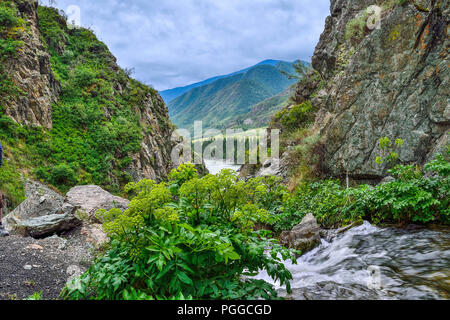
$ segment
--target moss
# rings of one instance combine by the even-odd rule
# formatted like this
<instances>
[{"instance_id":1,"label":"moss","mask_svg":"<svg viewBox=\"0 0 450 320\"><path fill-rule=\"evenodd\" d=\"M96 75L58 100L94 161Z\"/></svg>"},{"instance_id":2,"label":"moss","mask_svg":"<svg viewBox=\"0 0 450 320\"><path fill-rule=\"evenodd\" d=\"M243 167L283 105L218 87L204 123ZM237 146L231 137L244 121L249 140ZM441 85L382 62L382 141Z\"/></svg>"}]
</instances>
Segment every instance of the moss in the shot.
<instances>
[{"instance_id":1,"label":"moss","mask_svg":"<svg viewBox=\"0 0 450 320\"><path fill-rule=\"evenodd\" d=\"M369 13L368 15L367 10L364 10L364 11L348 22L345 29L345 40L348 41L352 42L354 44L358 43L364 38L366 30L367 19L369 18Z\"/></svg>"}]
</instances>

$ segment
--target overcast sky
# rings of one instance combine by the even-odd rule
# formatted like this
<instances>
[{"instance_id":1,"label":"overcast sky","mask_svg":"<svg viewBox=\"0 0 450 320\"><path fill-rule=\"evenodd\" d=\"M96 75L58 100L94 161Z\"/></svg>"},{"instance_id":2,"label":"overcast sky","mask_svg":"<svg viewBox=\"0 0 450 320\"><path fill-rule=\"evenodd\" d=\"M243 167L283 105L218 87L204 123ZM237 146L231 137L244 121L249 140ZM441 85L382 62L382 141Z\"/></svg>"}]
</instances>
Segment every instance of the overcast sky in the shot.
<instances>
[{"instance_id":1,"label":"overcast sky","mask_svg":"<svg viewBox=\"0 0 450 320\"><path fill-rule=\"evenodd\" d=\"M112 52L116 56L121 67L135 69L134 77L160 90L191 84L213 76L227 74L250 66L267 59L277 59L291 61L298 59L310 61L315 47L323 30L326 16L329 15L329 0L56 0L56 6L66 12L71 20L78 20L77 10L71 10L70 6L77 6L80 10L81 25L93 29L99 38L106 43ZM44 3L49 0L40 0Z\"/></svg>"}]
</instances>

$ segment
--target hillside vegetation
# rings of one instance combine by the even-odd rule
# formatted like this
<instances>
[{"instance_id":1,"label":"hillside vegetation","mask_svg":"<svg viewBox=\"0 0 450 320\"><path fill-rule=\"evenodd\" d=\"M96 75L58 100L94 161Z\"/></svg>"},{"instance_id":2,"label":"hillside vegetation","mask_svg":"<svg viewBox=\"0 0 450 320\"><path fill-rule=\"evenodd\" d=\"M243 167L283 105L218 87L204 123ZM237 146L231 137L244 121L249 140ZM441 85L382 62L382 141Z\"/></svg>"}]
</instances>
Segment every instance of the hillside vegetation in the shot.
<instances>
[{"instance_id":1,"label":"hillside vegetation","mask_svg":"<svg viewBox=\"0 0 450 320\"><path fill-rule=\"evenodd\" d=\"M258 65L249 69L245 72L221 79L217 80L211 84L193 89L173 100L169 104L169 113L172 121L180 128L192 129L195 120L202 120L204 128L213 128L220 129L229 127L235 117L240 115L247 114L251 109L255 105L286 90L295 80L289 78L280 72L294 73L294 69L290 63L280 62L275 65Z\"/></svg>"},{"instance_id":2,"label":"hillside vegetation","mask_svg":"<svg viewBox=\"0 0 450 320\"><path fill-rule=\"evenodd\" d=\"M0 136L5 152L5 165L0 172L0 181L4 181L1 188L16 206L23 198L23 185L20 175L34 176L64 192L76 184L98 184L114 192L120 191L120 187L133 180L133 157L140 152L144 137L158 140L161 131L170 132L171 125L167 117L167 110L156 91L130 78L126 70L119 68L114 57L107 48L90 30L82 28L68 28L65 17L55 9L39 6L35 17L35 11L27 12L28 16L21 18L15 2L0 2L0 28L1 72L4 66L21 65L22 56L28 56L28 34L35 31L37 25L43 48L49 55L51 68L59 94L55 94L51 110L50 124L46 127L32 121L21 122L21 103L29 94L14 85L15 71L1 73L2 78L1 95ZM30 10L34 7L24 7Z\"/></svg>"}]
</instances>

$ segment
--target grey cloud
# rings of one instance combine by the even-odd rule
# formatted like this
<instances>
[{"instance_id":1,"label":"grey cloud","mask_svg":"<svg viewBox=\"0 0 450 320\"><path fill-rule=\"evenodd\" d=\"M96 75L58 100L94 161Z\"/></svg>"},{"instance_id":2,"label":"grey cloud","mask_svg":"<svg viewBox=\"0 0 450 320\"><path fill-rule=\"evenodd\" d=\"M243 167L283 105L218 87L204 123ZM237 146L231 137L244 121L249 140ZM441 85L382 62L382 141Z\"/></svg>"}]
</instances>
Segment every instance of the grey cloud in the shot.
<instances>
[{"instance_id":1,"label":"grey cloud","mask_svg":"<svg viewBox=\"0 0 450 320\"><path fill-rule=\"evenodd\" d=\"M81 9L81 22L83 26L92 28L100 39L108 45L122 67L135 68L135 77L161 90L189 84L212 76L229 73L249 66L266 59L278 59L292 61L296 59L310 60L323 28L325 18L329 13L329 0L142 0L56 0L58 8L65 10L71 5L78 5Z\"/></svg>"}]
</instances>

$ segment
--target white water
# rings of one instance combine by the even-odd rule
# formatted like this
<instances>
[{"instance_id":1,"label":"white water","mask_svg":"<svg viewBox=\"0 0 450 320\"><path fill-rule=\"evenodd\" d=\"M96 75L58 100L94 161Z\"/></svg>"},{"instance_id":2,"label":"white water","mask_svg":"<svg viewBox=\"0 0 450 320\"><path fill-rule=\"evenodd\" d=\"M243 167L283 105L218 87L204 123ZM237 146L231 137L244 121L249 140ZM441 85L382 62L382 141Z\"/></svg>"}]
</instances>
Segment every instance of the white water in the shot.
<instances>
[{"instance_id":1,"label":"white water","mask_svg":"<svg viewBox=\"0 0 450 320\"><path fill-rule=\"evenodd\" d=\"M234 164L233 162L229 162L224 160L220 161L221 160L212 160L204 159L205 165L208 170L211 174L216 174L220 172L220 170L225 169L231 169L237 171L242 166Z\"/></svg>"},{"instance_id":2,"label":"white water","mask_svg":"<svg viewBox=\"0 0 450 320\"><path fill-rule=\"evenodd\" d=\"M261 272L256 278L265 280L274 284L280 295L288 299L442 299L450 299L450 232L446 231L416 230L403 230L391 228L381 229L366 222L362 225L338 236L331 242L322 241L322 245L310 252L300 257L296 266L286 261L286 265L292 273L294 278L291 282L293 293L289 296L284 288L273 282L266 272ZM368 270L375 270L371 276Z\"/></svg>"}]
</instances>

